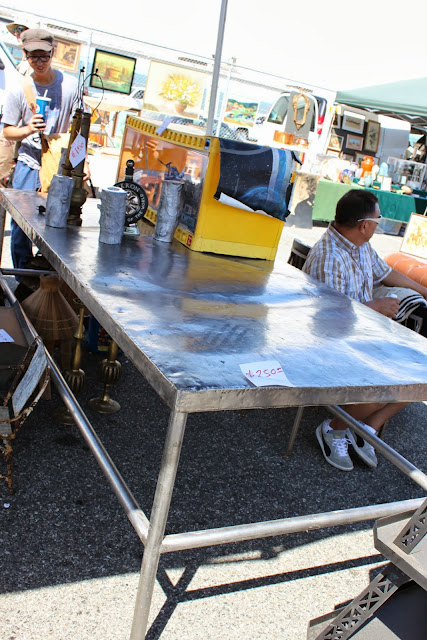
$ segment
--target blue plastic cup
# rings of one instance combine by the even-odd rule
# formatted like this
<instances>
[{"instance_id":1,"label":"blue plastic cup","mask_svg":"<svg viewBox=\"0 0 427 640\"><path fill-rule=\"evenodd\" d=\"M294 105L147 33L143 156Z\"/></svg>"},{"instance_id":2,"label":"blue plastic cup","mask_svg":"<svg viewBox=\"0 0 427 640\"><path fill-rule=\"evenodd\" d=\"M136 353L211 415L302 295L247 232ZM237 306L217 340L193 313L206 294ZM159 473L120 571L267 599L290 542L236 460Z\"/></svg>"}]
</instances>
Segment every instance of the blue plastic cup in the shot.
<instances>
[{"instance_id":1,"label":"blue plastic cup","mask_svg":"<svg viewBox=\"0 0 427 640\"><path fill-rule=\"evenodd\" d=\"M49 104L51 100L51 98L45 97L37 97L36 102L36 115L41 115L44 121L46 122L46 116L47 112L49 109Z\"/></svg>"}]
</instances>

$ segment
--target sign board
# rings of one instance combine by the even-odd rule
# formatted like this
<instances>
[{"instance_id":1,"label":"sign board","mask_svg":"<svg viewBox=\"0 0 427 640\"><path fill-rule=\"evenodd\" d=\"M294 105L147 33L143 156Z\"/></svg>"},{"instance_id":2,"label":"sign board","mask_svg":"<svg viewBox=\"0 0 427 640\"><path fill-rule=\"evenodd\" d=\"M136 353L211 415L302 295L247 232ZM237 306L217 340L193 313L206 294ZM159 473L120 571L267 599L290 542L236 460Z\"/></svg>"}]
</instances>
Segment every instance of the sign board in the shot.
<instances>
[{"instance_id":1,"label":"sign board","mask_svg":"<svg viewBox=\"0 0 427 640\"><path fill-rule=\"evenodd\" d=\"M416 257L427 260L427 216L413 213L406 228L401 248L401 252Z\"/></svg>"}]
</instances>

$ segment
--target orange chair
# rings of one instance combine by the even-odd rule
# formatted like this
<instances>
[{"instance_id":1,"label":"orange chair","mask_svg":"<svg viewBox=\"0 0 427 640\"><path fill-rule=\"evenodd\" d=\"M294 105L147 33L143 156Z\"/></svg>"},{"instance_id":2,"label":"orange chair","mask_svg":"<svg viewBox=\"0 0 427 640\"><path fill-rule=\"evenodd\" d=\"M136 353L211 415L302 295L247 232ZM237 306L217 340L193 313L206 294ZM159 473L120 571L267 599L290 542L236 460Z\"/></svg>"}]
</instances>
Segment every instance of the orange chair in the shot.
<instances>
[{"instance_id":1,"label":"orange chair","mask_svg":"<svg viewBox=\"0 0 427 640\"><path fill-rule=\"evenodd\" d=\"M427 262L424 262L416 258L415 258L399 252L388 255L385 259L388 265L397 271L409 277L416 282L427 287Z\"/></svg>"}]
</instances>

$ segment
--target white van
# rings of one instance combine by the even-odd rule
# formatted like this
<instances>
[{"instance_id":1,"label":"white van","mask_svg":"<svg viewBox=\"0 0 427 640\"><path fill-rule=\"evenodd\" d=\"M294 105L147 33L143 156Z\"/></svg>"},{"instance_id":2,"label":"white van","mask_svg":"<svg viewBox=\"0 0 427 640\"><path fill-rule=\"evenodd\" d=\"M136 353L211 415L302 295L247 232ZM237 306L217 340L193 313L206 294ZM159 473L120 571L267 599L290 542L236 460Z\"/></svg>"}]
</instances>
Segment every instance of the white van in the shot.
<instances>
[{"instance_id":1,"label":"white van","mask_svg":"<svg viewBox=\"0 0 427 640\"><path fill-rule=\"evenodd\" d=\"M312 120L308 137L309 150L315 147L316 153L324 153L327 149L334 112L334 101L336 92L318 88L312 89L288 86L280 95L269 111L264 121L258 128L258 142L263 145L281 148L297 148L281 141L282 135L285 131L285 125L288 112L291 107L291 97L295 92L300 93L307 97L314 105ZM307 149L301 148L297 149L302 152Z\"/></svg>"}]
</instances>

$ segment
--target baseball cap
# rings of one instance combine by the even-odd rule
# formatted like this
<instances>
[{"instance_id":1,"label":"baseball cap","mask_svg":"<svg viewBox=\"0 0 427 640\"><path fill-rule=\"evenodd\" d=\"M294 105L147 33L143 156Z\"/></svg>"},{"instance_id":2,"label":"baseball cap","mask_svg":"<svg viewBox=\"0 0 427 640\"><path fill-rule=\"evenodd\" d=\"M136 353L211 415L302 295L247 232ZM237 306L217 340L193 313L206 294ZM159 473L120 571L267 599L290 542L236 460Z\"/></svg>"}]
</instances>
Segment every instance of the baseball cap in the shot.
<instances>
[{"instance_id":1,"label":"baseball cap","mask_svg":"<svg viewBox=\"0 0 427 640\"><path fill-rule=\"evenodd\" d=\"M22 33L21 38L22 47L25 51L32 52L38 50L49 52L53 49L53 37L48 31L41 29L27 29Z\"/></svg>"}]
</instances>

